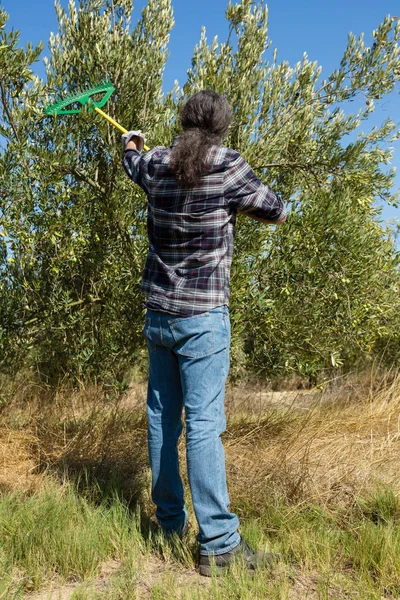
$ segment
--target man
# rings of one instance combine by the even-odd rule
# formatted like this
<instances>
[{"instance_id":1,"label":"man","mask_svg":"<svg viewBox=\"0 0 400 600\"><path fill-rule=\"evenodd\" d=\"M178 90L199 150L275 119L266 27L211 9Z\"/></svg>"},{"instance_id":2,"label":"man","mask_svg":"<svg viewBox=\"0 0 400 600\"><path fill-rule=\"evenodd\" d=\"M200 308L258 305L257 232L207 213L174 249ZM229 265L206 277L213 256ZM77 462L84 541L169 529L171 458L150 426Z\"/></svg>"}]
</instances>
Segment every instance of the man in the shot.
<instances>
[{"instance_id":1,"label":"man","mask_svg":"<svg viewBox=\"0 0 400 600\"><path fill-rule=\"evenodd\" d=\"M282 224L287 217L281 198L258 179L238 152L220 145L231 123L231 110L225 98L208 89L191 97L184 106L181 116L182 133L169 148L156 147L142 155L144 136L138 131L123 135L125 145L123 165L130 178L144 189L148 197L148 226L149 248L142 281L147 310L144 331L148 344L150 364L147 405L149 454L152 473L152 495L159 524L167 534L184 532L187 520L182 482L180 478L177 445L182 430L181 409L185 408L187 436L186 441L188 477L199 530L200 555L199 570L202 575L211 576L211 560L220 574L238 553L245 559L250 569L272 561L272 555L253 551L240 536L238 517L227 509L230 503L227 489L224 451L220 435L225 431L224 391L229 369L230 326L229 317L229 288L236 214L241 212L266 224Z\"/></svg>"}]
</instances>

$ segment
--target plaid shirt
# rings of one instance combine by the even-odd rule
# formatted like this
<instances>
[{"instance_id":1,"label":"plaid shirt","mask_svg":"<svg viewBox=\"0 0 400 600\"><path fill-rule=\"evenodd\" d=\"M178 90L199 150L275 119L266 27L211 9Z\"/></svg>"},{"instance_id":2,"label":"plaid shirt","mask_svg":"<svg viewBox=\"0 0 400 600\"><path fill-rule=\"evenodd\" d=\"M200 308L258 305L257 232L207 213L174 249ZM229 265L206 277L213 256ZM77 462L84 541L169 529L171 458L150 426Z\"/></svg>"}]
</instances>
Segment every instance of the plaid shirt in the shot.
<instances>
[{"instance_id":1,"label":"plaid shirt","mask_svg":"<svg viewBox=\"0 0 400 600\"><path fill-rule=\"evenodd\" d=\"M274 222L283 218L286 213L281 198L259 180L239 153L231 149L212 145L208 156L210 167L209 173L202 178L198 187L187 189L180 187L169 168L172 147L180 140L176 138L170 148L158 146L143 154L133 150L124 150L123 165L129 177L143 189L148 197L148 215L147 220L149 247L147 258L143 273L141 289L146 297L145 306L151 310L178 316L192 316L229 303L230 289L230 273L234 243L236 212L240 212Z\"/></svg>"}]
</instances>

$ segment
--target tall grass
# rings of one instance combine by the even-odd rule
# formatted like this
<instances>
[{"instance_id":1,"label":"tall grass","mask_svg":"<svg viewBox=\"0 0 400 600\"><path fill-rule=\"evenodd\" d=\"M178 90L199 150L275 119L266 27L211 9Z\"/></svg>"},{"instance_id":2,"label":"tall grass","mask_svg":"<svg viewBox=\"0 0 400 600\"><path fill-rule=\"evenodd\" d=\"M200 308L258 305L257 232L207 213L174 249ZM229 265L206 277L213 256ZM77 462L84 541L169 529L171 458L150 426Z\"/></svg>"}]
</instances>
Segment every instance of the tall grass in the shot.
<instances>
[{"instance_id":1,"label":"tall grass","mask_svg":"<svg viewBox=\"0 0 400 600\"><path fill-rule=\"evenodd\" d=\"M235 390L228 397L228 426L225 441L232 508L240 515L243 536L255 547L279 552L284 560L274 573L259 572L252 578L240 564L233 565L226 577L209 581L196 576L196 523L189 503L192 527L184 541L163 539L153 519L154 509L150 500L144 410L144 391L140 386L116 402L109 402L98 388L50 398L30 393L28 410L23 392L4 404L0 426L0 568L0 598L99 598L128 600L132 598L301 599L355 598L376 600L400 598L400 463L400 379L393 374L367 386L350 382L311 394L286 394L242 388L239 401ZM38 594L56 587L56 595ZM106 568L111 559L116 566L110 573ZM186 471L182 470L189 501ZM179 445L183 460L184 439Z\"/></svg>"},{"instance_id":2,"label":"tall grass","mask_svg":"<svg viewBox=\"0 0 400 600\"><path fill-rule=\"evenodd\" d=\"M1 573L8 575L3 580L3 592L16 584L17 589L32 590L37 589L54 576L58 576L63 580L79 580L95 575L104 560L111 556L120 557L133 542L138 543L138 536L134 521L130 518L124 505L117 500L108 506L100 506L95 509L68 485L59 487L52 483L47 489L27 497L20 493L4 495L0 502L0 523Z\"/></svg>"}]
</instances>

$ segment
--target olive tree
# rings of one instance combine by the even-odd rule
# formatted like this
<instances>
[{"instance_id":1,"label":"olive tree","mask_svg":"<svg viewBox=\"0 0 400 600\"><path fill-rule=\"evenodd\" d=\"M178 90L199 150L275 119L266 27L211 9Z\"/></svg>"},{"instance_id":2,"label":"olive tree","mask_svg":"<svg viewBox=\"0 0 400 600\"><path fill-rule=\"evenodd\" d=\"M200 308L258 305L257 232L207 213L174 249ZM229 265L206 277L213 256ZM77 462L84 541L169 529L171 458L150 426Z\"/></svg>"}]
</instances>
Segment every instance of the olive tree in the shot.
<instances>
[{"instance_id":1,"label":"olive tree","mask_svg":"<svg viewBox=\"0 0 400 600\"><path fill-rule=\"evenodd\" d=\"M122 170L120 133L92 112L56 118L44 117L45 104L109 78L117 88L106 110L127 128L139 127L147 133L150 145L170 143L179 130L178 112L187 96L205 87L226 94L235 115L226 143L241 152L261 179L282 194L290 209L287 223L276 230L239 215L232 277L233 375L252 370L274 374L295 372L314 377L326 369L361 364L390 343L390 357L398 356L399 273L397 256L391 235L382 227L374 201L394 202L391 142L399 137L398 126L389 119L381 127L371 128L368 121L380 99L394 90L400 76L399 40L400 28L388 16L373 33L370 43L351 34L338 68L323 81L320 66L305 55L294 65L280 60L268 37L268 13L266 3L243 0L226 8L229 30L226 41L208 40L203 30L184 83L163 94L163 76L170 32L174 22L170 0L151 0L138 18L130 0L81 0L78 5L71 1L66 11L57 3L58 32L50 37L45 81L33 76L32 67L42 48L19 49L17 35L0 30L2 134L0 211L1 227L0 347L2 368L27 364L55 383L64 377L80 380L89 377L120 381L128 368L145 363L141 332L143 311L139 285L147 247L145 194L128 180Z\"/></svg>"}]
</instances>

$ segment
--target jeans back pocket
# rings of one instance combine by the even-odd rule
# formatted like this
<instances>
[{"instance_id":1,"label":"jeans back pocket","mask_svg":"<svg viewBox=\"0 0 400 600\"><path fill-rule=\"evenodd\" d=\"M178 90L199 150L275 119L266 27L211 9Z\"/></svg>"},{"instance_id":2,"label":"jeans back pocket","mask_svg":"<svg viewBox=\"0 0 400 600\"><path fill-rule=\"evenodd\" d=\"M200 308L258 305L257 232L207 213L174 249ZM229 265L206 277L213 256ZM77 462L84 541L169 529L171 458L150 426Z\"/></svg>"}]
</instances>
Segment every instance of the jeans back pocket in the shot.
<instances>
[{"instance_id":1,"label":"jeans back pocket","mask_svg":"<svg viewBox=\"0 0 400 600\"><path fill-rule=\"evenodd\" d=\"M175 342L174 350L177 354L191 358L200 358L219 351L227 347L229 340L221 313L206 312L194 316L169 320L170 329Z\"/></svg>"}]
</instances>

